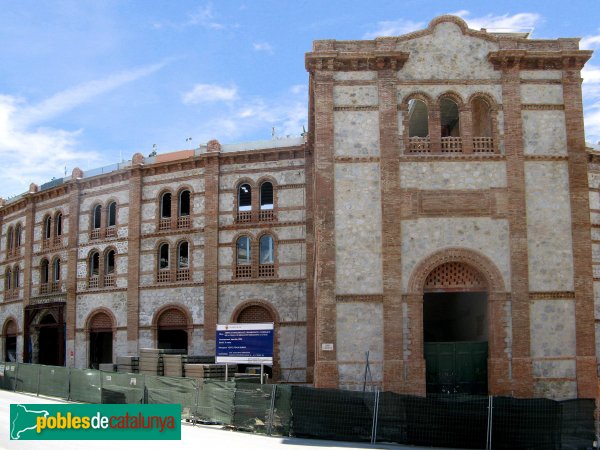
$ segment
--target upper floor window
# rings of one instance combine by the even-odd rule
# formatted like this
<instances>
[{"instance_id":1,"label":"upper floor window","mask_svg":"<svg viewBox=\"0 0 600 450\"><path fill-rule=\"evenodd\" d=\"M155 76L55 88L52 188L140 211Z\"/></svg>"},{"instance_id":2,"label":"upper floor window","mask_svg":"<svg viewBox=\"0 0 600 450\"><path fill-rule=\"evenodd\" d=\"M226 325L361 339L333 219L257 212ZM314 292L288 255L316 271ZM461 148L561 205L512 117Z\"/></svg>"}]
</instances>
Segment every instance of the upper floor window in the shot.
<instances>
[{"instance_id":1,"label":"upper floor window","mask_svg":"<svg viewBox=\"0 0 600 450\"><path fill-rule=\"evenodd\" d=\"M242 236L238 238L236 245L236 277L241 278L248 278L252 276L251 255L251 239L247 236Z\"/></svg>"},{"instance_id":2,"label":"upper floor window","mask_svg":"<svg viewBox=\"0 0 600 450\"><path fill-rule=\"evenodd\" d=\"M178 209L178 213L177 228L188 228L190 225L191 199L191 195L190 191L186 189L180 192L178 198L178 203L177 207Z\"/></svg>"},{"instance_id":3,"label":"upper floor window","mask_svg":"<svg viewBox=\"0 0 600 450\"><path fill-rule=\"evenodd\" d=\"M249 184L245 183L239 187L238 198L238 211L251 211L252 207L252 200L251 202L252 194L252 190Z\"/></svg>"},{"instance_id":4,"label":"upper floor window","mask_svg":"<svg viewBox=\"0 0 600 450\"><path fill-rule=\"evenodd\" d=\"M474 152L494 152L493 129L494 128L493 124L492 109L489 103L481 97L475 97L471 103L472 124L473 146Z\"/></svg>"},{"instance_id":5,"label":"upper floor window","mask_svg":"<svg viewBox=\"0 0 600 450\"><path fill-rule=\"evenodd\" d=\"M7 250L7 256L11 256L13 254L14 248L14 231L12 226L11 225L8 229L7 234L7 246L6 244Z\"/></svg>"},{"instance_id":6,"label":"upper floor window","mask_svg":"<svg viewBox=\"0 0 600 450\"><path fill-rule=\"evenodd\" d=\"M177 259L177 266L176 281L186 281L190 279L189 270L190 265L189 244L187 241L183 241L178 244Z\"/></svg>"},{"instance_id":7,"label":"upper floor window","mask_svg":"<svg viewBox=\"0 0 600 450\"><path fill-rule=\"evenodd\" d=\"M106 252L105 256L104 271L104 286L106 287L115 286L115 259L116 251L111 249Z\"/></svg>"},{"instance_id":8,"label":"upper floor window","mask_svg":"<svg viewBox=\"0 0 600 450\"><path fill-rule=\"evenodd\" d=\"M50 239L52 235L51 216L48 215L44 220L44 237L47 241Z\"/></svg>"},{"instance_id":9,"label":"upper floor window","mask_svg":"<svg viewBox=\"0 0 600 450\"><path fill-rule=\"evenodd\" d=\"M159 246L158 255L158 269L157 282L170 282L172 278L171 279L170 266L170 247L168 243L164 243Z\"/></svg>"},{"instance_id":10,"label":"upper floor window","mask_svg":"<svg viewBox=\"0 0 600 450\"><path fill-rule=\"evenodd\" d=\"M108 207L108 227L112 227L116 226L116 222L117 206L116 202L111 202Z\"/></svg>"},{"instance_id":11,"label":"upper floor window","mask_svg":"<svg viewBox=\"0 0 600 450\"><path fill-rule=\"evenodd\" d=\"M44 259L41 260L40 265L40 283L45 284L49 283L49 264L48 260L44 258Z\"/></svg>"},{"instance_id":12,"label":"upper floor window","mask_svg":"<svg viewBox=\"0 0 600 450\"><path fill-rule=\"evenodd\" d=\"M262 235L259 241L259 260L258 277L270 277L275 275L274 256L274 241L272 235Z\"/></svg>"},{"instance_id":13,"label":"upper floor window","mask_svg":"<svg viewBox=\"0 0 600 450\"><path fill-rule=\"evenodd\" d=\"M269 181L264 181L260 186L260 205L259 220L264 221L273 220L274 197L273 184Z\"/></svg>"},{"instance_id":14,"label":"upper floor window","mask_svg":"<svg viewBox=\"0 0 600 450\"><path fill-rule=\"evenodd\" d=\"M61 279L61 263L60 258L55 258L53 262L53 281L58 283Z\"/></svg>"},{"instance_id":15,"label":"upper floor window","mask_svg":"<svg viewBox=\"0 0 600 450\"><path fill-rule=\"evenodd\" d=\"M22 236L21 238L22 232L22 227L20 223L16 225L15 230L15 248L20 248L22 244Z\"/></svg>"},{"instance_id":16,"label":"upper floor window","mask_svg":"<svg viewBox=\"0 0 600 450\"><path fill-rule=\"evenodd\" d=\"M95 251L91 253L89 263L89 274L91 278L98 277L100 272L100 257L99 252Z\"/></svg>"},{"instance_id":17,"label":"upper floor window","mask_svg":"<svg viewBox=\"0 0 600 450\"><path fill-rule=\"evenodd\" d=\"M13 288L16 289L20 287L20 268L17 264L14 268L13 273Z\"/></svg>"},{"instance_id":18,"label":"upper floor window","mask_svg":"<svg viewBox=\"0 0 600 450\"><path fill-rule=\"evenodd\" d=\"M160 216L162 218L170 218L171 216L171 193L167 192L162 195L161 199Z\"/></svg>"},{"instance_id":19,"label":"upper floor window","mask_svg":"<svg viewBox=\"0 0 600 450\"><path fill-rule=\"evenodd\" d=\"M8 291L12 289L12 272L10 268L11 267L7 267L5 273L5 283L4 287L5 291Z\"/></svg>"}]
</instances>

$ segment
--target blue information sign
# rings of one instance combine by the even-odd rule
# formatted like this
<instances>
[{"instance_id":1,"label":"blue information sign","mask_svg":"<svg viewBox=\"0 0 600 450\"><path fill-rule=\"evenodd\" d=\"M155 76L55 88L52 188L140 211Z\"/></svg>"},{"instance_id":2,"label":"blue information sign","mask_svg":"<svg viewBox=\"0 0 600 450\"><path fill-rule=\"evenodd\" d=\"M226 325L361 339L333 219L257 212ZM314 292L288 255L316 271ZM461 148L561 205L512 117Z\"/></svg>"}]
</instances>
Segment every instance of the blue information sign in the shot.
<instances>
[{"instance_id":1,"label":"blue information sign","mask_svg":"<svg viewBox=\"0 0 600 450\"><path fill-rule=\"evenodd\" d=\"M216 363L250 363L273 364L273 343L274 323L254 323L252 324L235 324L217 325L216 346Z\"/></svg>"}]
</instances>

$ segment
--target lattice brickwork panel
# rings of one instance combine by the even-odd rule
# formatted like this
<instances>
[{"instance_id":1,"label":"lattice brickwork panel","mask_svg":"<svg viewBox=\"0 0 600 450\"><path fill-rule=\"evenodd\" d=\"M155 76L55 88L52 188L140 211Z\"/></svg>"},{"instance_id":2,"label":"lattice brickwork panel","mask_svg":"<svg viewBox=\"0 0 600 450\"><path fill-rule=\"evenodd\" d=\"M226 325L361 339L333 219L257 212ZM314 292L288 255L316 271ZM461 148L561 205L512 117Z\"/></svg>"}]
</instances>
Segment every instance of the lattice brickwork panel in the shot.
<instances>
[{"instance_id":1,"label":"lattice brickwork panel","mask_svg":"<svg viewBox=\"0 0 600 450\"><path fill-rule=\"evenodd\" d=\"M103 330L111 330L113 325L112 321L108 315L104 313L97 313L92 319L90 328L92 331Z\"/></svg>"},{"instance_id":2,"label":"lattice brickwork panel","mask_svg":"<svg viewBox=\"0 0 600 450\"><path fill-rule=\"evenodd\" d=\"M170 309L162 313L158 321L158 327L176 327L183 328L187 327L187 322L184 314L180 311L176 309Z\"/></svg>"},{"instance_id":3,"label":"lattice brickwork panel","mask_svg":"<svg viewBox=\"0 0 600 450\"><path fill-rule=\"evenodd\" d=\"M476 270L465 264L458 262L449 262L441 265L434 269L428 276L425 283L424 291L428 292L443 291L479 291L486 290L486 284L484 279Z\"/></svg>"},{"instance_id":4,"label":"lattice brickwork panel","mask_svg":"<svg viewBox=\"0 0 600 450\"><path fill-rule=\"evenodd\" d=\"M239 323L264 323L273 322L273 319L269 311L265 308L261 306L257 305L251 305L242 310L239 315L237 321Z\"/></svg>"}]
</instances>

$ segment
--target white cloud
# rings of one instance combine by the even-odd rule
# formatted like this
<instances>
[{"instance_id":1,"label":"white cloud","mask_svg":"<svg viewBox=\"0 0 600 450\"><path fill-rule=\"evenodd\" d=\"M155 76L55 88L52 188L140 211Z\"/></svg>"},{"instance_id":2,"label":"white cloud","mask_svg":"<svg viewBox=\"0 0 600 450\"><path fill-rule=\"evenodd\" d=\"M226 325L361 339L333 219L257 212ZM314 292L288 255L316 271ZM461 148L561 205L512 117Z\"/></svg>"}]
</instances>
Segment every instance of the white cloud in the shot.
<instances>
[{"instance_id":1,"label":"white cloud","mask_svg":"<svg viewBox=\"0 0 600 450\"><path fill-rule=\"evenodd\" d=\"M273 53L273 49L272 45L266 42L259 42L257 43L253 43L253 49L256 51L263 51L268 53L271 54Z\"/></svg>"},{"instance_id":2,"label":"white cloud","mask_svg":"<svg viewBox=\"0 0 600 450\"><path fill-rule=\"evenodd\" d=\"M211 29L220 30L226 28L225 24L214 21L215 15L212 8L212 4L207 4L209 5L202 6L193 12L189 14L189 20L184 24L187 26L200 26Z\"/></svg>"},{"instance_id":3,"label":"white cloud","mask_svg":"<svg viewBox=\"0 0 600 450\"><path fill-rule=\"evenodd\" d=\"M600 47L600 33L599 35L595 35L587 36L581 39L580 42L580 48L583 49L593 49L597 47Z\"/></svg>"},{"instance_id":4,"label":"white cloud","mask_svg":"<svg viewBox=\"0 0 600 450\"><path fill-rule=\"evenodd\" d=\"M83 83L60 92L34 105L28 105L26 100L8 95L0 95L0 173L0 177L3 181L0 187L0 196L4 197L24 192L32 181L39 184L64 174L65 164L69 172L75 166L87 168L101 160L100 156L93 152L78 149L78 138L84 130L66 130L48 126L45 122L75 108L80 105L93 99L98 96L153 73L166 65L167 61L156 64L132 69L111 75L105 78Z\"/></svg>"},{"instance_id":5,"label":"white cloud","mask_svg":"<svg viewBox=\"0 0 600 450\"><path fill-rule=\"evenodd\" d=\"M595 143L600 142L600 66L593 65L588 63L582 71L582 77L584 81L582 86L584 102L584 116L586 132L586 140Z\"/></svg>"},{"instance_id":6,"label":"white cloud","mask_svg":"<svg viewBox=\"0 0 600 450\"><path fill-rule=\"evenodd\" d=\"M64 112L72 109L88 101L97 96L113 90L126 84L151 74L163 68L168 62L165 61L160 63L127 70L111 75L106 78L83 83L58 93L33 106L24 108L17 113L15 119L23 125L28 125L50 119Z\"/></svg>"},{"instance_id":7,"label":"white cloud","mask_svg":"<svg viewBox=\"0 0 600 450\"><path fill-rule=\"evenodd\" d=\"M183 103L188 104L194 104L206 102L225 101L232 101L237 99L237 87L233 86L227 87L214 84L196 84L192 90L183 94L182 99Z\"/></svg>"},{"instance_id":8,"label":"white cloud","mask_svg":"<svg viewBox=\"0 0 600 450\"><path fill-rule=\"evenodd\" d=\"M400 18L392 21L381 21L377 23L377 29L371 32L364 33L363 39L372 39L383 36L397 36L409 33L421 29L425 28L426 24L425 22L416 22Z\"/></svg>"},{"instance_id":9,"label":"white cloud","mask_svg":"<svg viewBox=\"0 0 600 450\"><path fill-rule=\"evenodd\" d=\"M465 20L470 28L478 30L478 29L485 28L489 30L504 31L530 29L535 27L537 23L539 23L542 18L538 13L519 13L512 15L507 14L501 15L494 15L490 14L478 17L470 17L471 13L466 10L461 10L451 14L461 17L464 21Z\"/></svg>"}]
</instances>

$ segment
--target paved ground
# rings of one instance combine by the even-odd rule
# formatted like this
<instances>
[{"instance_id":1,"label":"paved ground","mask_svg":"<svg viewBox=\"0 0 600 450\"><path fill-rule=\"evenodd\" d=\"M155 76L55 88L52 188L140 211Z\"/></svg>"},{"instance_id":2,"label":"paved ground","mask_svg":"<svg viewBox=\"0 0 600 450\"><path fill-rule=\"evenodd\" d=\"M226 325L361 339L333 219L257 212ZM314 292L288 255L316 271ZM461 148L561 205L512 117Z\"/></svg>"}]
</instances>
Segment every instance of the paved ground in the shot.
<instances>
[{"instance_id":1,"label":"paved ground","mask_svg":"<svg viewBox=\"0 0 600 450\"><path fill-rule=\"evenodd\" d=\"M176 450L180 449L191 450L210 450L214 449L231 450L252 450L256 449L267 450L278 448L284 448L288 450L306 450L306 446L316 449L388 449L392 450L411 449L425 450L423 447L402 446L391 444L378 444L373 446L364 444L291 438L277 438L223 430L219 427L213 426L200 426L182 425L182 441L11 441L9 433L10 427L10 403L35 403L44 404L61 402L60 400L44 398L0 390L0 449L5 450L19 449L70 450L107 450L108 448L118 450L124 448L128 450Z\"/></svg>"}]
</instances>

